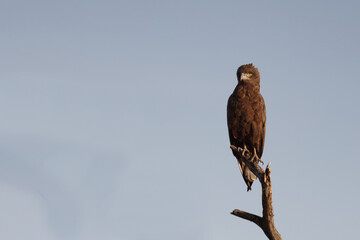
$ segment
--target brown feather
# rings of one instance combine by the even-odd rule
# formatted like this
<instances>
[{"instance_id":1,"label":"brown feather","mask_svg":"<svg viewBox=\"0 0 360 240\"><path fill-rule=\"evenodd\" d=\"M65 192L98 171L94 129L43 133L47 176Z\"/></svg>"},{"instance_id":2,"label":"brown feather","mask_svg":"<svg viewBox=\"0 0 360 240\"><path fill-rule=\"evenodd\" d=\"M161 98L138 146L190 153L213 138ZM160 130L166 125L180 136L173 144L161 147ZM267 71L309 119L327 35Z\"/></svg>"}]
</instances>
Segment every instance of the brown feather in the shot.
<instances>
[{"instance_id":1,"label":"brown feather","mask_svg":"<svg viewBox=\"0 0 360 240\"><path fill-rule=\"evenodd\" d=\"M237 72L238 84L232 94L229 98L227 108L227 119L230 142L233 145L240 147L244 147L244 145L253 153L255 148L259 159L262 155L264 146L266 123L266 112L264 100L259 91L260 87L260 75L257 69L251 63L240 67ZM243 177L248 187L250 191L252 182L256 179L254 174L247 168L236 151L233 151L234 156L237 158L240 164ZM240 80L242 73L251 73L252 75L249 80Z\"/></svg>"}]
</instances>

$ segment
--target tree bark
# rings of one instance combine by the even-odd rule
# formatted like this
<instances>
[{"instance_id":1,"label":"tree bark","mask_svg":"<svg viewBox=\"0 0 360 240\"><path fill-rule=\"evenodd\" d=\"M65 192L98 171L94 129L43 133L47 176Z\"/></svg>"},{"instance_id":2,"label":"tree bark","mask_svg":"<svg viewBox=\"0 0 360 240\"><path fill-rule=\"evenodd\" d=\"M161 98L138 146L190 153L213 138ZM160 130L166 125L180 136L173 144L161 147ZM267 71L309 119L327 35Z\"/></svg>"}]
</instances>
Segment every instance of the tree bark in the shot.
<instances>
[{"instance_id":1,"label":"tree bark","mask_svg":"<svg viewBox=\"0 0 360 240\"><path fill-rule=\"evenodd\" d=\"M262 199L263 215L262 217L243 211L237 209L233 210L232 214L239 217L250 221L258 225L263 231L267 237L271 240L280 240L282 239L274 224L274 218L272 202L272 191L270 174L271 172L270 165L270 161L264 172L264 170L257 164L260 160L254 161L253 157L249 151L245 149L231 145L230 148L242 154L242 159L250 170L254 173L259 180L261 184L262 190Z\"/></svg>"}]
</instances>

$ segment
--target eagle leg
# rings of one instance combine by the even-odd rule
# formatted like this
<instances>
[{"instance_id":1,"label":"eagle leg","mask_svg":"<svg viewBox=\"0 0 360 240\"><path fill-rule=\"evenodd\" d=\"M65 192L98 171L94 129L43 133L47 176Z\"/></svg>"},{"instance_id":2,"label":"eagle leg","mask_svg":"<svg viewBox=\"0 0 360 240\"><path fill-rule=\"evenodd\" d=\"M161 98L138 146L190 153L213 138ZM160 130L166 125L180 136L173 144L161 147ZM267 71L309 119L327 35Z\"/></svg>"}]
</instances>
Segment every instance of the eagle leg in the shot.
<instances>
[{"instance_id":1,"label":"eagle leg","mask_svg":"<svg viewBox=\"0 0 360 240\"><path fill-rule=\"evenodd\" d=\"M252 161L256 160L257 162L261 162L263 165L264 163L257 155L256 148L254 148L254 152L253 156L250 161Z\"/></svg>"},{"instance_id":2,"label":"eagle leg","mask_svg":"<svg viewBox=\"0 0 360 240\"><path fill-rule=\"evenodd\" d=\"M241 152L242 152L242 157L245 157L246 152L250 152L249 151L244 143L244 147Z\"/></svg>"}]
</instances>

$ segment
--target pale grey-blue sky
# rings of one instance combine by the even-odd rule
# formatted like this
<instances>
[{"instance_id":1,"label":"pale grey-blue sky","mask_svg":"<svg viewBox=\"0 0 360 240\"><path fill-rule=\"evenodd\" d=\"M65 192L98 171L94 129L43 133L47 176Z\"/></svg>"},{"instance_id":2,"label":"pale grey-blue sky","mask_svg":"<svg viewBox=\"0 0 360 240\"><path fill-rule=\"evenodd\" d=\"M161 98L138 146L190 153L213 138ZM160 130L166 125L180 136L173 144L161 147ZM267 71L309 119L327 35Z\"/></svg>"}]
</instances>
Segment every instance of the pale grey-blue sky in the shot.
<instances>
[{"instance_id":1,"label":"pale grey-blue sky","mask_svg":"<svg viewBox=\"0 0 360 240\"><path fill-rule=\"evenodd\" d=\"M240 234L247 239L265 239L258 226L228 214L234 207L261 214L259 183L255 183L253 191L248 194L229 148L226 125L226 101L236 83L235 71L240 64L253 62L261 71L261 90L267 105L267 132L263 160L272 162L275 222L284 239L324 238L328 239L355 238L358 224L355 220L360 211L357 172L359 165L356 154L359 131L359 66L360 62L359 3L355 1L254 2L226 1L93 1L0 1L0 66L0 107L2 114L0 129L1 154L0 167L0 206L2 210L0 238L5 239L120 239L128 240L165 239L238 239Z\"/></svg>"}]
</instances>

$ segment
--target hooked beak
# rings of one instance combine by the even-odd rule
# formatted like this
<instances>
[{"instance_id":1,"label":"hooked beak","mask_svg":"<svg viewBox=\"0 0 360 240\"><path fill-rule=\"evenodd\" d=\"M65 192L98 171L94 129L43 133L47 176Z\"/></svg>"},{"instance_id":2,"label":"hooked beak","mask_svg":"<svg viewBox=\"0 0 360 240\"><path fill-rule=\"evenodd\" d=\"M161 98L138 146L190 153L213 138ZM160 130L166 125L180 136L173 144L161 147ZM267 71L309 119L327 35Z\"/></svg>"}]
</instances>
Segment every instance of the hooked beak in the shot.
<instances>
[{"instance_id":1,"label":"hooked beak","mask_svg":"<svg viewBox=\"0 0 360 240\"><path fill-rule=\"evenodd\" d=\"M247 75L249 74L243 73L242 72L240 80L242 81L247 80L249 80L250 77Z\"/></svg>"}]
</instances>

